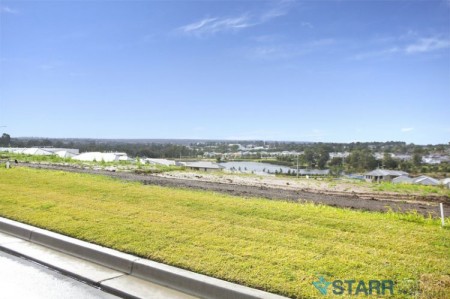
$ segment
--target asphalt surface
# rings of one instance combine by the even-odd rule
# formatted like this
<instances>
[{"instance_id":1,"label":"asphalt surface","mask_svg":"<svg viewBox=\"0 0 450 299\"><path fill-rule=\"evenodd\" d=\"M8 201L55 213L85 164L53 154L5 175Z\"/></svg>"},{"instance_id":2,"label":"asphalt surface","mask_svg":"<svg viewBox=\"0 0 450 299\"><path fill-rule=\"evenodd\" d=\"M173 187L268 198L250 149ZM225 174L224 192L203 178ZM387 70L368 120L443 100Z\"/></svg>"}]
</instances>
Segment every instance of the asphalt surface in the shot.
<instances>
[{"instance_id":1,"label":"asphalt surface","mask_svg":"<svg viewBox=\"0 0 450 299\"><path fill-rule=\"evenodd\" d=\"M34 299L62 299L77 299L81 298L86 299L114 299L119 297L106 293L101 290L91 286L31 261L0 251L0 297L3 299L21 299L25 298Z\"/></svg>"}]
</instances>

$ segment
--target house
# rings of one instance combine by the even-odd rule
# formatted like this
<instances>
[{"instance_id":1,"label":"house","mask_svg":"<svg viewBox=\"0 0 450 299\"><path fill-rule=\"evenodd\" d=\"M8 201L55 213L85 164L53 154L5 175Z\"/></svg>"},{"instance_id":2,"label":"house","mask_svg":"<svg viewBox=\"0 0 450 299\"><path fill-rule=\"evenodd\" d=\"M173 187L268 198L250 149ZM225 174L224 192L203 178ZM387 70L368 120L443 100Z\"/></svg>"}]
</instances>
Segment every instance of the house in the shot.
<instances>
[{"instance_id":1,"label":"house","mask_svg":"<svg viewBox=\"0 0 450 299\"><path fill-rule=\"evenodd\" d=\"M421 185L436 186L440 184L442 184L443 183L438 180L424 175L418 176L420 177L413 178L403 175L398 177L397 177L392 180L392 183L405 183Z\"/></svg>"},{"instance_id":2,"label":"house","mask_svg":"<svg viewBox=\"0 0 450 299\"><path fill-rule=\"evenodd\" d=\"M450 188L450 178L446 178L442 180L441 179L441 184L445 186L444 187L448 188L449 190Z\"/></svg>"},{"instance_id":3,"label":"house","mask_svg":"<svg viewBox=\"0 0 450 299\"><path fill-rule=\"evenodd\" d=\"M348 152L330 152L329 155L330 159L337 158L346 158L351 154Z\"/></svg>"},{"instance_id":4,"label":"house","mask_svg":"<svg viewBox=\"0 0 450 299\"><path fill-rule=\"evenodd\" d=\"M398 184L399 183L405 183L405 184L409 183L413 183L413 178L410 177L406 175L402 175L397 177L392 180L392 183Z\"/></svg>"},{"instance_id":5,"label":"house","mask_svg":"<svg viewBox=\"0 0 450 299\"><path fill-rule=\"evenodd\" d=\"M365 176L365 180L370 182L391 181L395 178L399 177L400 176L408 176L408 173L403 171L392 170L384 169L376 169L374 170L369 172L364 175Z\"/></svg>"},{"instance_id":6,"label":"house","mask_svg":"<svg viewBox=\"0 0 450 299\"><path fill-rule=\"evenodd\" d=\"M413 184L425 185L432 186L436 186L440 184L439 180L426 176L422 175L422 176L417 177L413 179Z\"/></svg>"},{"instance_id":7,"label":"house","mask_svg":"<svg viewBox=\"0 0 450 299\"><path fill-rule=\"evenodd\" d=\"M422 158L422 162L428 164L439 164L443 162L450 162L450 158L449 156L437 155L429 155L427 156L423 156Z\"/></svg>"},{"instance_id":8,"label":"house","mask_svg":"<svg viewBox=\"0 0 450 299\"><path fill-rule=\"evenodd\" d=\"M393 153L392 158L395 159L403 161L411 161L412 159L412 155L406 154L394 154Z\"/></svg>"},{"instance_id":9,"label":"house","mask_svg":"<svg viewBox=\"0 0 450 299\"><path fill-rule=\"evenodd\" d=\"M186 162L182 163L185 167L193 170L208 171L221 171L224 167L218 164L210 162L206 162L200 161L198 162Z\"/></svg>"}]
</instances>

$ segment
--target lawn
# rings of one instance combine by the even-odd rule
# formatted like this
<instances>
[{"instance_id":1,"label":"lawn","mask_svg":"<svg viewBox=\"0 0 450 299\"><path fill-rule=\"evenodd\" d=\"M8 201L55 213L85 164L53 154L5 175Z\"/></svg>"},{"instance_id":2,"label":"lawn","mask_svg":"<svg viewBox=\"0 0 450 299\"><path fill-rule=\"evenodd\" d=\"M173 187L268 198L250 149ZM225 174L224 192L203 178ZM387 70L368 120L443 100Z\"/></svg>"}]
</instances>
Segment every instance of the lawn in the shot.
<instances>
[{"instance_id":1,"label":"lawn","mask_svg":"<svg viewBox=\"0 0 450 299\"><path fill-rule=\"evenodd\" d=\"M394 298L444 298L450 291L450 229L440 227L439 221L412 214L382 213L363 212L316 205L234 197L211 192L149 186L93 175L22 168L0 169L0 215L122 251L216 277L296 298L324 298L312 284L320 275L329 280L391 280L395 281Z\"/></svg>"},{"instance_id":2,"label":"lawn","mask_svg":"<svg viewBox=\"0 0 450 299\"><path fill-rule=\"evenodd\" d=\"M411 184L404 183L396 184L389 182L383 182L379 183L373 183L373 189L376 191L390 192L405 193L411 193L425 195L441 195L445 196L450 197L450 190L446 188L442 185L436 186L431 186Z\"/></svg>"}]
</instances>

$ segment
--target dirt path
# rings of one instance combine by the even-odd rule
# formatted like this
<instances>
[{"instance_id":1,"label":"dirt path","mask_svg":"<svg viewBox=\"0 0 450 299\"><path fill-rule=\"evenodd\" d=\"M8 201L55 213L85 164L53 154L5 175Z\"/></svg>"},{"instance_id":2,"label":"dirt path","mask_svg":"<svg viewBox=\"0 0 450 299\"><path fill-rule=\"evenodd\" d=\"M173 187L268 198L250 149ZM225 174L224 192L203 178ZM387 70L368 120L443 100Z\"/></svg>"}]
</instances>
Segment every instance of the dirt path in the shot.
<instances>
[{"instance_id":1,"label":"dirt path","mask_svg":"<svg viewBox=\"0 0 450 299\"><path fill-rule=\"evenodd\" d=\"M439 217L439 209L436 197L429 200L425 197L417 198L406 195L398 195L393 198L390 194L384 197L382 193L372 194L361 194L349 192L345 193L341 192L328 192L325 190L321 192L289 188L278 188L263 186L256 186L218 182L211 182L198 180L173 178L154 175L145 175L126 172L113 172L101 170L95 170L85 169L63 166L21 163L27 167L59 170L82 173L98 174L133 181L138 181L148 185L155 185L182 188L187 188L207 190L239 196L248 197L260 197L277 200L286 200L300 202L309 202L347 208L374 211L387 211L391 209L398 212L416 211L424 215L430 214L435 217ZM446 201L443 206L447 217L450 217L450 204Z\"/></svg>"}]
</instances>

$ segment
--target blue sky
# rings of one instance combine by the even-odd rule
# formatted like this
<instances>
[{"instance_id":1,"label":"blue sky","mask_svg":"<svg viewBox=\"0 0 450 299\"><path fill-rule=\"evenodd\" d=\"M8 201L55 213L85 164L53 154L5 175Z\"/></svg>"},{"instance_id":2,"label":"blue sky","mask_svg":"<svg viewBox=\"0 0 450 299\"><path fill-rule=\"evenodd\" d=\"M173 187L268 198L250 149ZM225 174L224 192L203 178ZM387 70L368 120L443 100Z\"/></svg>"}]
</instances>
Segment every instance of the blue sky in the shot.
<instances>
[{"instance_id":1,"label":"blue sky","mask_svg":"<svg viewBox=\"0 0 450 299\"><path fill-rule=\"evenodd\" d=\"M450 142L450 1L363 1L98 1L0 1L0 118L0 130L16 136L115 138L168 138L247 139L337 142L398 140L420 144Z\"/></svg>"}]
</instances>

